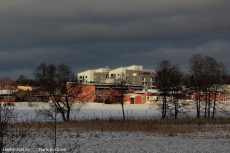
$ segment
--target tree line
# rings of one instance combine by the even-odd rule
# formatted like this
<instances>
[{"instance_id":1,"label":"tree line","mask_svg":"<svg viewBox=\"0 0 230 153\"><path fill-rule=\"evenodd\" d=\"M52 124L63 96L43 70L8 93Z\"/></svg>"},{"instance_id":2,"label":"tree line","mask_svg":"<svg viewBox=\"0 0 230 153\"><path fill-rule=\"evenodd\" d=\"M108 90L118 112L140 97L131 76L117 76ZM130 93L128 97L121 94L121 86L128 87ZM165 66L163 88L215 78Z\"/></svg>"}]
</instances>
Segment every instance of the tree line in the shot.
<instances>
[{"instance_id":1,"label":"tree line","mask_svg":"<svg viewBox=\"0 0 230 153\"><path fill-rule=\"evenodd\" d=\"M180 91L184 88L194 93L195 99L196 116L201 118L201 111L205 112L204 113L204 117L210 118L210 117L214 118L215 114L216 114L217 102L216 98L219 91L227 93L228 92L227 85L230 81L229 76L227 69L222 62L217 62L214 58L207 56L203 56L199 54L195 54L189 59L188 66L188 74L185 74L182 70L177 64L173 65L170 61L164 60L158 63L156 67L155 78L155 87L161 91L160 97L162 102L160 108L162 112L162 118L165 119L169 110L174 110L174 118L178 118L179 108L185 107L187 103L179 102L180 99L183 99L180 94Z\"/></svg>"}]
</instances>

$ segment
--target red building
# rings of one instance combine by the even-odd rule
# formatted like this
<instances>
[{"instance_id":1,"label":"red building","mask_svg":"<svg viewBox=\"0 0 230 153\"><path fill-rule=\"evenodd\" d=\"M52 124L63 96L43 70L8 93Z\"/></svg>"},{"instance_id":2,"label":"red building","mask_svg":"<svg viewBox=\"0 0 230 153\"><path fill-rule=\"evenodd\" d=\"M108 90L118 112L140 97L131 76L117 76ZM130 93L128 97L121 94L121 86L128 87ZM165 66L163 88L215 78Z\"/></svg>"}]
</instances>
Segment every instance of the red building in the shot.
<instances>
[{"instance_id":1,"label":"red building","mask_svg":"<svg viewBox=\"0 0 230 153\"><path fill-rule=\"evenodd\" d=\"M212 101L227 101L228 99L227 94L223 92L219 91L210 91L210 94L208 91L207 93L205 92L190 90L186 90L183 92L185 95L185 99L188 100L197 100L198 96L199 98L199 100L202 101L207 101L205 100L210 99Z\"/></svg>"},{"instance_id":2,"label":"red building","mask_svg":"<svg viewBox=\"0 0 230 153\"><path fill-rule=\"evenodd\" d=\"M93 84L89 85L80 85L82 90L82 91L78 96L77 100L74 101L78 102L76 101L87 102L96 102L115 103L119 103L122 99L124 103L129 104L144 104L142 103L148 104L158 102L160 101L160 95L161 93L156 90L151 89L146 91L145 90L144 91L142 86L131 86L125 85L121 87L120 86L116 86L113 84ZM196 96L200 93L200 99L201 101L205 101L207 97L204 93L200 92L196 92L192 90L187 90L183 91L180 91L176 94L169 94L169 96L176 96L181 98L179 99L190 100L196 100ZM219 92L212 92L210 93L210 97L211 101L227 101L227 94L222 92L217 91Z\"/></svg>"},{"instance_id":3,"label":"red building","mask_svg":"<svg viewBox=\"0 0 230 153\"><path fill-rule=\"evenodd\" d=\"M144 97L143 97L139 95L133 95L129 97L130 101L130 104L142 104L143 102Z\"/></svg>"}]
</instances>

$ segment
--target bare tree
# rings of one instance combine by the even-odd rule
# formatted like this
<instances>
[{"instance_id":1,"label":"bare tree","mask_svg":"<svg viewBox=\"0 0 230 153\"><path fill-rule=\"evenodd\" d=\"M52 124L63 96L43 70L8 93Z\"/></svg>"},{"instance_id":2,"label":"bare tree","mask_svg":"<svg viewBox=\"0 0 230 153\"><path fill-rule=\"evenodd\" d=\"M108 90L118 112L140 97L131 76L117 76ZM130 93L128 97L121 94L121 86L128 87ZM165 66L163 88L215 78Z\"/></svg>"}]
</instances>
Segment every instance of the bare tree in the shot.
<instances>
[{"instance_id":1,"label":"bare tree","mask_svg":"<svg viewBox=\"0 0 230 153\"><path fill-rule=\"evenodd\" d=\"M18 85L23 86L37 86L38 85L37 81L32 79L28 79L23 75L21 74L16 81Z\"/></svg>"},{"instance_id":2,"label":"bare tree","mask_svg":"<svg viewBox=\"0 0 230 153\"><path fill-rule=\"evenodd\" d=\"M167 112L168 106L169 108L168 101L171 100L172 100L174 105L175 117L176 118L177 118L178 110L178 95L179 87L181 83L182 75L182 73L178 65L171 65L170 61L164 60L160 62L159 62L156 68L155 78L155 82L156 88L160 90L162 93L161 92L162 102L161 108L162 114L162 119L166 118ZM173 99L169 99L170 96L173 96Z\"/></svg>"},{"instance_id":3,"label":"bare tree","mask_svg":"<svg viewBox=\"0 0 230 153\"><path fill-rule=\"evenodd\" d=\"M1 78L0 81L0 89L8 89L6 90L16 89L17 85L17 82L7 77L3 78Z\"/></svg>"},{"instance_id":4,"label":"bare tree","mask_svg":"<svg viewBox=\"0 0 230 153\"><path fill-rule=\"evenodd\" d=\"M214 100L213 101L212 108L212 118L214 118L215 117L217 101L217 94L222 92L226 94L228 94L228 87L226 85L227 81L227 77L225 77L229 74L227 74L227 70L225 66L224 66L222 62L218 62L220 63L216 63L215 67L215 71L213 73L213 84L211 88L210 89L209 95L210 99ZM211 109L211 105L210 108L208 109ZM209 116L210 118L210 113Z\"/></svg>"},{"instance_id":5,"label":"bare tree","mask_svg":"<svg viewBox=\"0 0 230 153\"><path fill-rule=\"evenodd\" d=\"M49 139L51 145L50 147L48 142L48 145L46 141L46 143L42 143L36 142L38 147L43 148L51 148L53 153L58 152L58 148L59 150L62 146L66 148L66 151L71 152L75 152L73 151L79 150L80 145L79 142L78 137L76 137L75 141L71 141L67 139L69 138L65 138L64 143L62 139L64 137L66 137L66 133L67 134L71 135L71 130L67 128L59 128L60 122L58 122L59 118L57 114L57 109L53 110L55 111L50 111L49 109L44 108L36 110L37 115L38 114L40 114L40 120L44 121L46 122L42 124L46 126L45 131L49 131L47 137L48 135ZM44 130L43 132L42 128L39 134L43 134ZM71 122L68 123L71 124ZM78 135L80 135L79 132ZM67 148L68 146L68 150Z\"/></svg>"},{"instance_id":6,"label":"bare tree","mask_svg":"<svg viewBox=\"0 0 230 153\"><path fill-rule=\"evenodd\" d=\"M189 61L189 70L191 78L190 76L189 80L190 78L190 89L195 91L195 93L197 117L199 117L201 116L200 111L201 113L201 91L203 91L204 87L204 61L203 57L199 54L195 54L194 56L193 54Z\"/></svg>"},{"instance_id":7,"label":"bare tree","mask_svg":"<svg viewBox=\"0 0 230 153\"><path fill-rule=\"evenodd\" d=\"M25 143L29 148L33 143L35 137L36 136L32 137L28 134L31 132L35 132L36 133L38 127L34 126L36 121L37 121L38 114L33 118L29 118L27 114L22 115L20 119L17 113L14 112L14 107L12 106L3 106L0 102L0 152L5 152L4 148L25 148ZM9 150L6 152L19 152L16 150Z\"/></svg>"},{"instance_id":8,"label":"bare tree","mask_svg":"<svg viewBox=\"0 0 230 153\"><path fill-rule=\"evenodd\" d=\"M206 117L210 118L211 110L211 88L214 84L215 80L214 81L215 77L217 62L215 61L216 60L207 56L205 56L204 59L204 74L203 78L205 79L204 83L204 87L206 87L202 90L205 92L205 115L204 113L205 117Z\"/></svg>"},{"instance_id":9,"label":"bare tree","mask_svg":"<svg viewBox=\"0 0 230 153\"><path fill-rule=\"evenodd\" d=\"M182 88L182 82L183 74L180 67L177 65L173 65L171 68L172 73L171 76L172 74L171 83L171 92L170 96L172 97L172 101L174 109L174 116L176 120L178 118L179 108L183 106L185 104L180 105L179 102L179 100L183 98L179 92Z\"/></svg>"},{"instance_id":10,"label":"bare tree","mask_svg":"<svg viewBox=\"0 0 230 153\"><path fill-rule=\"evenodd\" d=\"M27 78L23 75L21 74L17 80L16 80L19 85L28 85L26 84L25 84L27 80Z\"/></svg>"},{"instance_id":11,"label":"bare tree","mask_svg":"<svg viewBox=\"0 0 230 153\"><path fill-rule=\"evenodd\" d=\"M63 120L66 121L70 121L70 113L73 108L74 110L74 104L78 104L77 109L81 109L82 103L78 102L79 103L73 103L78 99L79 101L79 95L82 91L82 86L78 83L77 79L71 69L67 64L61 64L57 66L53 65L54 64L46 65L45 63L41 63L36 69L34 73L33 74L38 82L40 83L40 90L47 91L49 94L52 105L51 105L57 112L61 114Z\"/></svg>"},{"instance_id":12,"label":"bare tree","mask_svg":"<svg viewBox=\"0 0 230 153\"><path fill-rule=\"evenodd\" d=\"M4 142L4 137L8 131L7 132L9 124L12 120L14 116L13 111L13 109L10 109L2 106L1 102L0 104L0 152L3 152L3 148L7 145Z\"/></svg>"},{"instance_id":13,"label":"bare tree","mask_svg":"<svg viewBox=\"0 0 230 153\"><path fill-rule=\"evenodd\" d=\"M219 89L224 87L223 85L227 82L226 78L227 74L227 71L224 65L220 62L218 62L213 58L207 56L203 57L199 54L195 54L190 58L189 65L189 70L192 80L191 89L194 89L196 93L196 99L197 117L200 117L201 105L201 100L205 99L204 112L204 117L206 117L210 118L211 116L211 107L213 110L212 116L214 117L216 104L216 95Z\"/></svg>"},{"instance_id":14,"label":"bare tree","mask_svg":"<svg viewBox=\"0 0 230 153\"><path fill-rule=\"evenodd\" d=\"M118 91L119 104L120 103L122 107L122 110L123 120L125 120L124 103L124 96L127 90L127 85L125 84L129 83L127 81L127 77L123 74L121 74L119 78L115 79L114 85L113 88L114 90Z\"/></svg>"}]
</instances>

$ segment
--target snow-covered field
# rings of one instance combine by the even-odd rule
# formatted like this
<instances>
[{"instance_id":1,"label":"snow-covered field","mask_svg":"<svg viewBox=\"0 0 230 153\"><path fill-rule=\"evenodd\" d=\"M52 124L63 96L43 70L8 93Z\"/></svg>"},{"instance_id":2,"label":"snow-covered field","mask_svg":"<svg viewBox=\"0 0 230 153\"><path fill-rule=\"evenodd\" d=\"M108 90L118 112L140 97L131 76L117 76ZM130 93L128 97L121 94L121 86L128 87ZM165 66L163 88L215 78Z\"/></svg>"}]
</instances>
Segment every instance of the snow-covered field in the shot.
<instances>
[{"instance_id":1,"label":"snow-covered field","mask_svg":"<svg viewBox=\"0 0 230 153\"><path fill-rule=\"evenodd\" d=\"M105 118L115 117L117 118L122 117L122 112L121 105L119 104L107 104L88 102L83 105L83 106L79 113L79 111L72 110L71 117L73 119L81 120L82 119L86 119ZM161 117L161 112L158 108L156 104L150 104L152 105L146 104L128 104L124 105L125 112L125 116L127 117L138 118L144 118ZM25 116L31 116L31 117L35 116L35 110L43 109L47 109L50 107L48 103L40 102L36 102L32 103L32 107L29 107L28 103L27 102L24 102L20 103L16 103L15 110L18 114L18 116L23 116L24 114L28 114ZM196 116L196 110L191 106L186 109L185 108L178 110L181 111L178 116L180 117L191 116ZM216 113L217 111L216 116L226 116L226 113L220 112L217 108ZM227 105L222 107L222 108L226 109ZM201 110L201 116L203 112ZM226 102L226 103L230 103L230 102Z\"/></svg>"},{"instance_id":2,"label":"snow-covered field","mask_svg":"<svg viewBox=\"0 0 230 153\"><path fill-rule=\"evenodd\" d=\"M210 132L187 134L179 134L175 136L171 136L159 134L136 132L112 132L90 131L78 131L80 135L73 131L67 134L64 131L58 139L57 144L57 148L63 152L71 152L94 153L228 153L230 150L230 144L229 133L225 132ZM48 134L43 134L43 136L36 136L35 140L32 146L28 147L27 143L21 148L28 148L30 153L46 152L50 152L52 145L54 142ZM71 147L79 145L76 149L72 151L68 151Z\"/></svg>"},{"instance_id":3,"label":"snow-covered field","mask_svg":"<svg viewBox=\"0 0 230 153\"><path fill-rule=\"evenodd\" d=\"M195 153L200 152L215 153L217 152L226 153L230 152L230 133L224 131L208 132L184 134L179 134L171 136L153 133L133 132L114 132L92 131L79 131L72 129L63 129L63 131L59 131L57 145L60 152L75 152L79 151L85 153L156 153L168 152L177 153ZM78 119L104 118L113 117L121 117L122 115L120 105L106 105L95 103L87 103L81 110L80 112L71 114L72 117ZM44 130L43 133L35 133L36 137L32 146L24 143L23 148L28 148L30 152L34 153L39 152L52 152L50 149L53 143L52 134L49 130ZM151 105L144 104L139 105L125 105L125 112L126 116L135 117L155 117L160 116L160 110L149 109ZM30 108L27 103L17 103L15 109L19 116L27 115L33 117L36 109L48 108L50 106L46 103L34 103ZM65 151L71 148L71 147L78 146L76 151ZM194 112L190 111L192 115Z\"/></svg>"},{"instance_id":4,"label":"snow-covered field","mask_svg":"<svg viewBox=\"0 0 230 153\"><path fill-rule=\"evenodd\" d=\"M79 118L79 119L84 117L86 118L97 117L116 116L122 116L121 107L121 105L117 104L105 104L99 103L87 102L82 108L79 112L72 111L72 116L75 116ZM134 104L136 105L126 104L128 105L124 105L125 109L125 114L127 114L129 116L151 116L159 114L159 111L154 110L150 110L150 105L148 104ZM33 113L35 109L38 109L49 108L49 103L39 102L32 103L32 107L29 107L28 103L27 102L23 102L21 103L15 103L16 105L15 107L17 112L22 113Z\"/></svg>"},{"instance_id":5,"label":"snow-covered field","mask_svg":"<svg viewBox=\"0 0 230 153\"><path fill-rule=\"evenodd\" d=\"M230 151L230 139L224 138L226 135L226 133L204 133L186 134L174 136L173 137L155 134L148 133L134 132L130 133L126 132L106 132L102 133L98 132L93 132L92 137L88 140L84 139L85 145L79 148L84 152L118 152L122 153L126 152L139 153L164 153L168 152L179 153L184 153L211 152L215 153L218 152L226 153ZM86 133L82 136L86 135L90 136L90 133Z\"/></svg>"},{"instance_id":6,"label":"snow-covered field","mask_svg":"<svg viewBox=\"0 0 230 153\"><path fill-rule=\"evenodd\" d=\"M75 119L80 120L85 119L106 118L115 117L117 118L122 117L122 112L121 105L117 104L112 104L114 105L108 104L94 103L88 102L90 103L86 103L80 111L81 112L73 110L72 111L71 115L72 119ZM143 117L159 117L160 115L160 111L150 109L150 105L146 104L131 105L129 104L124 106L125 108L125 115L128 117L136 117L134 118ZM15 110L16 114L17 112L20 120L21 118L19 117L27 116L31 116L32 119L35 115L35 110L44 109L48 109L50 104L46 103L41 103L37 102L32 104L32 108L31 106L30 108L27 102L23 102L21 103L16 103Z\"/></svg>"}]
</instances>

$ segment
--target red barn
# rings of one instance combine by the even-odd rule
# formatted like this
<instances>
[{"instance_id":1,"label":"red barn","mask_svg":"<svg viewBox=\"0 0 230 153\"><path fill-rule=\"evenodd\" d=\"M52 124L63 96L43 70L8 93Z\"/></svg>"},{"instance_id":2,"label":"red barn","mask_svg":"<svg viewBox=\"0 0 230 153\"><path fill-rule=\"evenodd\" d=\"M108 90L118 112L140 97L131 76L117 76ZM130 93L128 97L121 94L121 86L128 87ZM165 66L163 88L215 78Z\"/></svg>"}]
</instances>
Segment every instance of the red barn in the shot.
<instances>
[{"instance_id":1,"label":"red barn","mask_svg":"<svg viewBox=\"0 0 230 153\"><path fill-rule=\"evenodd\" d=\"M144 97L143 97L139 95L133 95L129 97L130 101L130 104L142 104L143 102Z\"/></svg>"}]
</instances>

